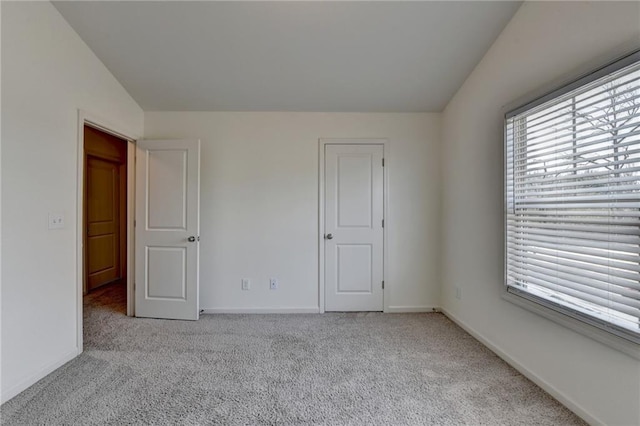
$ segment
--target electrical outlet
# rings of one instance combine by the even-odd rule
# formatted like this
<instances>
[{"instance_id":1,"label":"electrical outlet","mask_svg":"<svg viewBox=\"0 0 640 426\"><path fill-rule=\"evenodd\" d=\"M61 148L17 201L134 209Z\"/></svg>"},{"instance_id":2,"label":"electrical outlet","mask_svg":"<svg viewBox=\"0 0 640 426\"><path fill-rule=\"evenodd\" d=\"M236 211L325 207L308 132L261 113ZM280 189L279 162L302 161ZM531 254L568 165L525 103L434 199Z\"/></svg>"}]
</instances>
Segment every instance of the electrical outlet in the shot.
<instances>
[{"instance_id":1,"label":"electrical outlet","mask_svg":"<svg viewBox=\"0 0 640 426\"><path fill-rule=\"evenodd\" d=\"M462 297L462 291L461 287L457 286L455 288L455 295L456 299L461 299Z\"/></svg>"},{"instance_id":2,"label":"electrical outlet","mask_svg":"<svg viewBox=\"0 0 640 426\"><path fill-rule=\"evenodd\" d=\"M49 213L48 216L48 229L52 230L53 229L60 229L64 228L64 216L61 214L57 214Z\"/></svg>"},{"instance_id":3,"label":"electrical outlet","mask_svg":"<svg viewBox=\"0 0 640 426\"><path fill-rule=\"evenodd\" d=\"M242 285L242 290L246 291L250 290L250 280L245 278L244 277L241 281Z\"/></svg>"},{"instance_id":4,"label":"electrical outlet","mask_svg":"<svg viewBox=\"0 0 640 426\"><path fill-rule=\"evenodd\" d=\"M271 290L275 290L278 289L278 280L275 278L271 278L270 281L270 288Z\"/></svg>"}]
</instances>

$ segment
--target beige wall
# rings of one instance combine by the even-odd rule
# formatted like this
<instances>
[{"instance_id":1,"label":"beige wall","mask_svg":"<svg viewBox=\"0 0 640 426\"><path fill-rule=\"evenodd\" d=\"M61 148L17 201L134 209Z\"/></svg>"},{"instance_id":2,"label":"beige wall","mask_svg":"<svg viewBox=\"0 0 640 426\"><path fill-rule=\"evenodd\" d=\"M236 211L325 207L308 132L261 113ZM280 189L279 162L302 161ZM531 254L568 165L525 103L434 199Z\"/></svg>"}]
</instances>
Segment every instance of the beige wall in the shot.
<instances>
[{"instance_id":1,"label":"beige wall","mask_svg":"<svg viewBox=\"0 0 640 426\"><path fill-rule=\"evenodd\" d=\"M78 108L83 109L130 133L141 135L143 131L143 114L141 109L64 20L49 2L1 2L2 163L1 167L2 205L1 331L2 335L1 386L2 402L13 396L77 354L76 301L76 247ZM48 212L64 214L65 229L48 231Z\"/></svg>"},{"instance_id":2,"label":"beige wall","mask_svg":"<svg viewBox=\"0 0 640 426\"><path fill-rule=\"evenodd\" d=\"M612 54L615 49L634 40L640 47L640 3L588 2L528 2L523 5L447 107L443 115L443 189L443 308L536 380L571 408L591 422L621 425L640 425L640 361L619 352L500 299L503 283L503 110L504 106L545 85L572 72L597 58ZM462 290L461 300L455 297L457 286Z\"/></svg>"},{"instance_id":3,"label":"beige wall","mask_svg":"<svg viewBox=\"0 0 640 426\"><path fill-rule=\"evenodd\" d=\"M201 245L200 308L213 312L224 310L312 310L318 308L318 139L331 137L350 138L389 138L389 150L386 171L389 175L389 215L387 219L389 264L386 304L391 310L426 310L439 305L440 208L439 203L439 114L360 114L317 113L147 112L145 116L145 138L198 138L202 139L201 208ZM268 291L268 277L278 277L278 291ZM251 278L252 291L241 291L241 278Z\"/></svg>"}]
</instances>

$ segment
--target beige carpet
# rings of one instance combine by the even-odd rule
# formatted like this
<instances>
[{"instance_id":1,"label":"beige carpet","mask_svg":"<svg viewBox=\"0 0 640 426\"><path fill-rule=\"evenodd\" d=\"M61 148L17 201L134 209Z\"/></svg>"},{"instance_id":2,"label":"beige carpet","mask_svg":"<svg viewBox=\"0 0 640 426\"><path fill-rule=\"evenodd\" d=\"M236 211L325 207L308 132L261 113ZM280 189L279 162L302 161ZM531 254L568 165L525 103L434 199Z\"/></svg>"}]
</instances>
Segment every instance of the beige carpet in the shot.
<instances>
[{"instance_id":1,"label":"beige carpet","mask_svg":"<svg viewBox=\"0 0 640 426\"><path fill-rule=\"evenodd\" d=\"M207 315L197 322L173 321L129 318L124 315L124 287L111 285L88 296L85 301L85 351L81 356L64 366L1 407L2 425L113 425L136 424L240 425L313 424L340 425L571 425L583 423L569 411L441 314L403 314L349 313L314 315Z\"/></svg>"}]
</instances>

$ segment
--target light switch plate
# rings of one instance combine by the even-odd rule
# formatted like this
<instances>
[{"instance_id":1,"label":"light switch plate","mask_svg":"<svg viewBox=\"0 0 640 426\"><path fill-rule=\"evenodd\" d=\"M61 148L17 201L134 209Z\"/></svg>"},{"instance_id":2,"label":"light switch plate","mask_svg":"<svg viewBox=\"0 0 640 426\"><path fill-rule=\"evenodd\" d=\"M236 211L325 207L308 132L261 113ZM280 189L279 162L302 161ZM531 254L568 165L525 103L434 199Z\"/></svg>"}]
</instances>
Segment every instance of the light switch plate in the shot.
<instances>
[{"instance_id":1,"label":"light switch plate","mask_svg":"<svg viewBox=\"0 0 640 426\"><path fill-rule=\"evenodd\" d=\"M63 229L65 225L64 220L64 216L61 214L53 213L49 213L48 216L48 229L52 230L55 229Z\"/></svg>"}]
</instances>

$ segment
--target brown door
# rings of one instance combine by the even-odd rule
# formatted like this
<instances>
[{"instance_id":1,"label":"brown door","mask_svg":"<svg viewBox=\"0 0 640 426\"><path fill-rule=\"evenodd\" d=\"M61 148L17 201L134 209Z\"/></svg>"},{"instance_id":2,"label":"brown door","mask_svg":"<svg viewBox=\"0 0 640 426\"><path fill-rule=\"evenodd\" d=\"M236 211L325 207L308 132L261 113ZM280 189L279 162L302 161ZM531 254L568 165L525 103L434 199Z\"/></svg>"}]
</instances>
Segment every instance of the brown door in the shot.
<instances>
[{"instance_id":1,"label":"brown door","mask_svg":"<svg viewBox=\"0 0 640 426\"><path fill-rule=\"evenodd\" d=\"M84 127L85 161L85 278L88 292L103 285L123 278L126 274L126 142L113 136L87 126Z\"/></svg>"}]
</instances>

